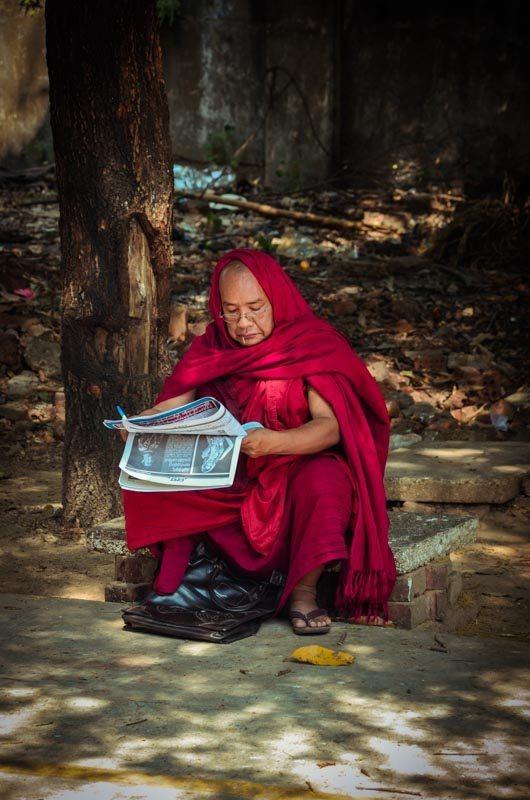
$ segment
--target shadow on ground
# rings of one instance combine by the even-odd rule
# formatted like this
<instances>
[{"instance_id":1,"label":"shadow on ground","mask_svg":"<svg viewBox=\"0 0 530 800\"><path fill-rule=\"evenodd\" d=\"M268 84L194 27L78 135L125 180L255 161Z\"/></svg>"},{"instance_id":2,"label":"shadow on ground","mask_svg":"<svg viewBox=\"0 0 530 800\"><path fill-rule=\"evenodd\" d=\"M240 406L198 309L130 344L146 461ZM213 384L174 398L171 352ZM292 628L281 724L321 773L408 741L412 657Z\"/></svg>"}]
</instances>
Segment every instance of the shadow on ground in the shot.
<instances>
[{"instance_id":1,"label":"shadow on ground","mask_svg":"<svg viewBox=\"0 0 530 800\"><path fill-rule=\"evenodd\" d=\"M295 638L281 621L267 622L257 636L225 646L123 632L118 605L3 595L0 604L5 639L3 658L3 765L13 771L21 760L143 772L211 782L213 797L243 797L237 782L336 793L352 797L377 797L380 786L387 800L419 792L424 799L485 800L495 796L523 799L529 761L522 748L527 731L528 687L524 682L529 650L527 644L443 635L447 652L442 653L432 634L336 625L332 635L315 641L334 648L341 632L348 634L343 648L357 656L354 666L324 669L284 661L294 647L316 642ZM8 798L22 797L13 785L6 785Z\"/></svg>"}]
</instances>

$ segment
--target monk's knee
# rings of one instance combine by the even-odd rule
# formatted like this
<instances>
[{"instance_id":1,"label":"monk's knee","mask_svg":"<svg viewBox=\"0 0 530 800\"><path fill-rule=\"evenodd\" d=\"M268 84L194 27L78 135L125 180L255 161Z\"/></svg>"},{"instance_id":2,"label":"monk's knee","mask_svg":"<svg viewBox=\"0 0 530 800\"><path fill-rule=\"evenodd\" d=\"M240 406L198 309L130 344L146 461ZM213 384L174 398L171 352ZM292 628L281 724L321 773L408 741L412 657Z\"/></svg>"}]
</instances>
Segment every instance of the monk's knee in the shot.
<instances>
[{"instance_id":1,"label":"monk's knee","mask_svg":"<svg viewBox=\"0 0 530 800\"><path fill-rule=\"evenodd\" d=\"M290 484L291 499L295 504L299 502L307 503L308 499L312 502L322 505L328 503L334 508L338 505L351 512L353 497L353 486L344 466L335 457L316 455L307 460L299 467Z\"/></svg>"}]
</instances>

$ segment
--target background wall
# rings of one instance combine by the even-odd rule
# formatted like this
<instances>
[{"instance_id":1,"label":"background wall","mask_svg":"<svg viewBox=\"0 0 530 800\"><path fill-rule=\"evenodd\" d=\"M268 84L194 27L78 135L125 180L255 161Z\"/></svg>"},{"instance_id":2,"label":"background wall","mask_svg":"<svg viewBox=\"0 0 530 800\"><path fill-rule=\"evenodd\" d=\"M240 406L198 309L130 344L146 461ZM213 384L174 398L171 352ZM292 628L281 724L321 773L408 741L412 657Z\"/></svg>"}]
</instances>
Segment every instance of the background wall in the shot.
<instances>
[{"instance_id":1,"label":"background wall","mask_svg":"<svg viewBox=\"0 0 530 800\"><path fill-rule=\"evenodd\" d=\"M182 0L174 26L163 26L163 44L174 158L201 162L224 156L229 158L244 144L239 160L244 172L262 175L269 185L301 188L331 177L366 184L371 182L420 184L422 180L463 181L486 188L498 184L506 173L517 177L530 175L530 139L526 131L530 113L530 44L522 22L522 1L508 0L503 4L490 4L482 0L461 4L450 0L437 8L415 1L400 7L389 0L330 0ZM0 0L0 102L1 158L34 160L50 152L50 138L46 120L46 74L43 50L43 15L24 17L14 0Z\"/></svg>"},{"instance_id":2,"label":"background wall","mask_svg":"<svg viewBox=\"0 0 530 800\"><path fill-rule=\"evenodd\" d=\"M477 0L465 3L448 0L440 6L413 1L402 5L381 0L362 3L345 2L342 27L341 157L359 172L369 175L386 174L393 164L407 164L420 175L482 180L506 171L530 173L530 140L526 132L530 115L530 51L529 38L522 23L522 3L515 0L495 4Z\"/></svg>"},{"instance_id":3,"label":"background wall","mask_svg":"<svg viewBox=\"0 0 530 800\"><path fill-rule=\"evenodd\" d=\"M43 159L53 158L53 153L48 115L48 79L45 58L44 31L44 16L42 12L34 16L27 16L19 8L17 0L0 0L0 165L22 166L28 164L41 163Z\"/></svg>"}]
</instances>

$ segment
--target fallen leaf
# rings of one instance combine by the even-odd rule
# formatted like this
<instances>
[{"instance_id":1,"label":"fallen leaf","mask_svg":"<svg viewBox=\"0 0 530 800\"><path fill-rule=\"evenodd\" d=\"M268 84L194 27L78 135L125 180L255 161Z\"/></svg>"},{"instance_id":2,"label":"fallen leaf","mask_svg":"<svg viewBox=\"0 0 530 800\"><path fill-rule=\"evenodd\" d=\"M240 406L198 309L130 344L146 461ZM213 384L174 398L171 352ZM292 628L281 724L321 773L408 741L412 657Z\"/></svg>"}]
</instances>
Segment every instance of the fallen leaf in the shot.
<instances>
[{"instance_id":1,"label":"fallen leaf","mask_svg":"<svg viewBox=\"0 0 530 800\"><path fill-rule=\"evenodd\" d=\"M332 651L331 649L312 644L311 646L301 647L294 650L291 654L289 660L301 663L306 663L321 666L340 666L354 663L355 657L343 651Z\"/></svg>"},{"instance_id":2,"label":"fallen leaf","mask_svg":"<svg viewBox=\"0 0 530 800\"><path fill-rule=\"evenodd\" d=\"M35 293L32 289L28 288L17 288L13 290L14 294L21 296L29 300L31 300L35 298Z\"/></svg>"}]
</instances>

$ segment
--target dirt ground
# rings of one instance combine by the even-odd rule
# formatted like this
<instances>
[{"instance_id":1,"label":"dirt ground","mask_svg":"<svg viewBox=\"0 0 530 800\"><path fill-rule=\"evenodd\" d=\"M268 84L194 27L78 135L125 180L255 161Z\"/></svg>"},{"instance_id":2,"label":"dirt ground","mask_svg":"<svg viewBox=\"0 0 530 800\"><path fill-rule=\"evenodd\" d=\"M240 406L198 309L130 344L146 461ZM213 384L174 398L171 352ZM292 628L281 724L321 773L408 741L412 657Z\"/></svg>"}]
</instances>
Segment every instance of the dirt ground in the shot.
<instances>
[{"instance_id":1,"label":"dirt ground","mask_svg":"<svg viewBox=\"0 0 530 800\"><path fill-rule=\"evenodd\" d=\"M61 443L13 442L2 453L0 460L0 509L3 521L0 533L1 586L3 592L91 600L104 600L104 585L113 579L113 557L87 551L82 530L65 527L61 504ZM497 636L530 641L530 498L520 496L509 504L495 509L482 508L478 539L474 546L453 554L454 569L463 573L464 589L457 607L449 611L442 623L426 623L421 627L475 636Z\"/></svg>"}]
</instances>

